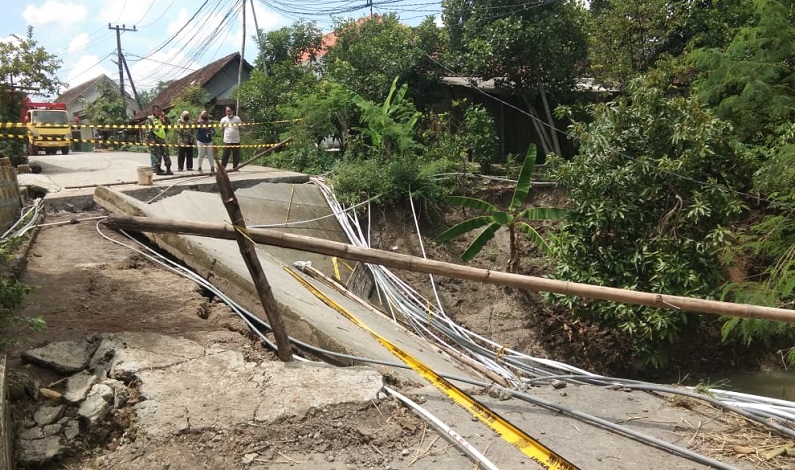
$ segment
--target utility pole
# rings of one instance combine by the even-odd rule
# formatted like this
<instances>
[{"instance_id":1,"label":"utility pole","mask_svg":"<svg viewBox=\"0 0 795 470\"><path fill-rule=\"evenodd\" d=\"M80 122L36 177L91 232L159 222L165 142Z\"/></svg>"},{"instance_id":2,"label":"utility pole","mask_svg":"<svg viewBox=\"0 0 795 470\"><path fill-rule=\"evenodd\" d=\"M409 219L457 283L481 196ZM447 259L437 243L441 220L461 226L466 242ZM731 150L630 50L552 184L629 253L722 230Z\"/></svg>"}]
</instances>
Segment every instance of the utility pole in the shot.
<instances>
[{"instance_id":1,"label":"utility pole","mask_svg":"<svg viewBox=\"0 0 795 470\"><path fill-rule=\"evenodd\" d=\"M242 12L242 43L241 47L240 60L238 72L237 82L238 90L241 84L245 50L246 34L246 0L241 0ZM239 95L236 101L236 109L235 114L239 116L240 114Z\"/></svg>"},{"instance_id":2,"label":"utility pole","mask_svg":"<svg viewBox=\"0 0 795 470\"><path fill-rule=\"evenodd\" d=\"M138 104L139 108L143 108L141 100L138 94L131 76L129 68L125 58L122 54L123 65L124 63L124 69L126 70L128 78L129 79L134 98ZM126 107L126 99L122 95L122 99L125 103L125 109Z\"/></svg>"},{"instance_id":3,"label":"utility pole","mask_svg":"<svg viewBox=\"0 0 795 470\"><path fill-rule=\"evenodd\" d=\"M124 80L124 61L122 53L120 36L122 31L128 31L137 32L135 25L133 25L132 29L127 28L124 24L121 26L117 25L114 27L109 23L107 28L116 30L117 46L117 54L119 74L120 95L122 99L126 101L125 99Z\"/></svg>"}]
</instances>

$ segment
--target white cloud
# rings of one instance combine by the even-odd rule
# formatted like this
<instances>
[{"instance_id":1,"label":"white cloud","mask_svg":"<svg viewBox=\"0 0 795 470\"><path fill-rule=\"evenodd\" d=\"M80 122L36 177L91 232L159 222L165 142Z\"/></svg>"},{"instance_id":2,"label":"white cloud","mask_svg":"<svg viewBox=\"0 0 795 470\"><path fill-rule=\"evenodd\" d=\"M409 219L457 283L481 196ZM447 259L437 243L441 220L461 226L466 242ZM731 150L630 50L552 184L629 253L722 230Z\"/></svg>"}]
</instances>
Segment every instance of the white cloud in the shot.
<instances>
[{"instance_id":1,"label":"white cloud","mask_svg":"<svg viewBox=\"0 0 795 470\"><path fill-rule=\"evenodd\" d=\"M127 1L121 2L117 0L107 0L100 3L98 11L100 19L105 23L124 24L130 27L139 23L145 20L148 22L153 20L161 12L154 12L154 5L157 0L143 0Z\"/></svg>"},{"instance_id":2,"label":"white cloud","mask_svg":"<svg viewBox=\"0 0 795 470\"><path fill-rule=\"evenodd\" d=\"M80 52L87 48L89 44L89 35L86 33L81 33L74 37L70 42L68 48L68 53L72 54Z\"/></svg>"},{"instance_id":3,"label":"white cloud","mask_svg":"<svg viewBox=\"0 0 795 470\"><path fill-rule=\"evenodd\" d=\"M67 2L63 2L56 0L49 0L40 6L28 5L25 9L22 15L27 24L36 27L53 24L65 26L73 26L82 22L86 19L87 13L85 6L75 3Z\"/></svg>"},{"instance_id":4,"label":"white cloud","mask_svg":"<svg viewBox=\"0 0 795 470\"><path fill-rule=\"evenodd\" d=\"M113 79L113 75L101 63L99 57L92 55L84 55L74 63L69 70L66 80L70 88L81 84L103 74L107 75Z\"/></svg>"},{"instance_id":5,"label":"white cloud","mask_svg":"<svg viewBox=\"0 0 795 470\"><path fill-rule=\"evenodd\" d=\"M168 24L166 30L168 36L176 35L180 30L189 20L190 16L185 8L180 8L178 13Z\"/></svg>"}]
</instances>

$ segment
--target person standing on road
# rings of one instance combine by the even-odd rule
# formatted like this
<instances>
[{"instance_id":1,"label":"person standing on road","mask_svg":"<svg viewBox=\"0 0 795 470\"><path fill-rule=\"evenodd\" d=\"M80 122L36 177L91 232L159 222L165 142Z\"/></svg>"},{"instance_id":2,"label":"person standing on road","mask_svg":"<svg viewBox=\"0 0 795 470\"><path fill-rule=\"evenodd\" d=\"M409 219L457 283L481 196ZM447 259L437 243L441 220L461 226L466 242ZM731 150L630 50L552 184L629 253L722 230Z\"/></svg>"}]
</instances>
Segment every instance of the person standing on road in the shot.
<instances>
[{"instance_id":1,"label":"person standing on road","mask_svg":"<svg viewBox=\"0 0 795 470\"><path fill-rule=\"evenodd\" d=\"M203 160L206 155L210 168L210 174L214 174L215 170L215 166L213 146L213 138L216 131L211 127L209 127L209 116L207 111L203 110L201 113L199 119L195 122L199 126L196 133L196 143L198 150L198 172L203 174L202 165Z\"/></svg>"},{"instance_id":2,"label":"person standing on road","mask_svg":"<svg viewBox=\"0 0 795 470\"><path fill-rule=\"evenodd\" d=\"M186 169L191 172L193 168L193 160L194 132L191 128L189 112L187 111L183 111L180 119L178 131L178 171L182 171Z\"/></svg>"},{"instance_id":3,"label":"person standing on road","mask_svg":"<svg viewBox=\"0 0 795 470\"><path fill-rule=\"evenodd\" d=\"M226 168L231 153L233 165L232 170L236 170L240 162L240 135L239 128L242 121L235 113L231 106L227 106L225 110L226 115L221 119L220 123L223 130L223 145L224 147L222 156L221 165Z\"/></svg>"},{"instance_id":4,"label":"person standing on road","mask_svg":"<svg viewBox=\"0 0 795 470\"><path fill-rule=\"evenodd\" d=\"M150 147L150 160L152 168L155 174L160 175L174 175L171 171L171 160L167 148L165 139L166 137L166 129L167 119L159 106L155 105L153 108L153 114L147 117L147 140ZM161 165L165 161L166 170L164 171Z\"/></svg>"}]
</instances>

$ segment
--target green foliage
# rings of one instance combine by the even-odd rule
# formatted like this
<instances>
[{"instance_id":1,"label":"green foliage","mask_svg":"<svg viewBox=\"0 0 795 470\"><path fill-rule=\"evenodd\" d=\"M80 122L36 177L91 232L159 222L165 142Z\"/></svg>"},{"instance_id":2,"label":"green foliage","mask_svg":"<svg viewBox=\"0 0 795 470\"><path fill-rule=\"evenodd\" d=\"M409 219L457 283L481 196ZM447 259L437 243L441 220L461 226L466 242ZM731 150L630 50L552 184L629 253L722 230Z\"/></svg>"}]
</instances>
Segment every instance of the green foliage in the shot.
<instances>
[{"instance_id":1,"label":"green foliage","mask_svg":"<svg viewBox=\"0 0 795 470\"><path fill-rule=\"evenodd\" d=\"M588 12L589 56L592 74L600 83L609 83L621 89L625 88L629 81L650 70L663 57L679 57L687 48L702 47L723 47L730 41L737 29L747 18L748 0L722 0L718 2L705 2L697 0L672 1L668 0L605 0L592 3Z\"/></svg>"},{"instance_id":2,"label":"green foliage","mask_svg":"<svg viewBox=\"0 0 795 470\"><path fill-rule=\"evenodd\" d=\"M96 99L90 103L84 103L86 118L93 124L105 125L110 124L116 124L127 121L128 117L127 115L125 99L121 97L119 89L112 86L108 83L103 81L99 83L97 91L98 95Z\"/></svg>"},{"instance_id":3,"label":"green foliage","mask_svg":"<svg viewBox=\"0 0 795 470\"><path fill-rule=\"evenodd\" d=\"M362 20L347 20L336 24L335 29L337 40L324 57L324 76L370 101L381 102L386 98L385 92L394 78L398 77L400 82L412 82L412 97L418 102L427 102L426 94L434 85L433 77L439 74L439 67L427 57L437 51L428 48L442 47L441 32L430 23L426 22L416 31L402 24L393 12L380 16L375 16Z\"/></svg>"},{"instance_id":4,"label":"green foliage","mask_svg":"<svg viewBox=\"0 0 795 470\"><path fill-rule=\"evenodd\" d=\"M415 127L420 115L411 102L404 99L409 86L405 84L397 88L398 77L393 80L389 93L383 104L378 105L358 95L354 96L353 101L361 111L360 121L368 127L357 128L364 137L362 144L375 157L383 160L389 157L404 157L409 156L420 150L421 146L415 138Z\"/></svg>"},{"instance_id":5,"label":"green foliage","mask_svg":"<svg viewBox=\"0 0 795 470\"><path fill-rule=\"evenodd\" d=\"M147 90L143 90L139 92L139 98L143 107L148 106L152 101L155 98L173 82L173 80L168 81L159 81L155 87L151 89Z\"/></svg>"},{"instance_id":6,"label":"green foliage","mask_svg":"<svg viewBox=\"0 0 795 470\"><path fill-rule=\"evenodd\" d=\"M353 159L343 160L336 166L332 177L332 181L336 195L341 202L351 205L372 198L386 205L396 204L407 199L409 192L416 198L432 200L439 200L446 192L445 185L434 177L437 173L449 170L444 161L425 161L414 158L405 158L401 159L391 159L383 163L376 159L359 160Z\"/></svg>"},{"instance_id":7,"label":"green foliage","mask_svg":"<svg viewBox=\"0 0 795 470\"><path fill-rule=\"evenodd\" d=\"M472 160L480 165L481 173L486 174L490 173L491 164L499 151L499 144L494 119L486 110L482 104L472 104L466 107L464 118L463 128L460 133L471 154Z\"/></svg>"},{"instance_id":8,"label":"green foliage","mask_svg":"<svg viewBox=\"0 0 795 470\"><path fill-rule=\"evenodd\" d=\"M22 102L25 97L24 93L4 89L0 86L0 122L19 122L21 118ZM10 157L14 166L26 162L24 146L25 139L19 138L11 138L9 139L0 139L0 157ZM13 128L4 129L4 132L15 135L24 135L26 131L24 128L15 127Z\"/></svg>"},{"instance_id":9,"label":"green foliage","mask_svg":"<svg viewBox=\"0 0 795 470\"><path fill-rule=\"evenodd\" d=\"M739 303L795 309L795 215L791 209L781 213L769 215L753 227L750 233L742 237L742 248L746 256L761 258L766 269L761 273L751 273L751 279L726 284L722 291L722 299ZM784 339L795 342L795 326L791 323L734 317L725 319L722 331L724 341L736 334L747 346L755 342L768 343L775 339ZM792 349L788 358L791 364L795 364L795 353Z\"/></svg>"},{"instance_id":10,"label":"green foliage","mask_svg":"<svg viewBox=\"0 0 795 470\"><path fill-rule=\"evenodd\" d=\"M443 242L457 238L475 230L482 229L460 257L465 261L469 261L479 254L500 228L505 228L509 231L510 245L510 257L507 267L508 272L518 272L519 264L519 249L516 231L525 234L532 244L546 254L550 254L550 249L546 242L530 224L530 222L542 220L559 220L565 217L565 210L557 208L524 207L531 188L531 178L536 159L536 151L533 145L528 151L509 206L506 210L501 210L487 201L463 196L450 196L446 198L449 203L480 212L485 214L470 218L452 227L440 235L438 239Z\"/></svg>"},{"instance_id":11,"label":"green foliage","mask_svg":"<svg viewBox=\"0 0 795 470\"><path fill-rule=\"evenodd\" d=\"M64 83L55 75L63 62L56 56L49 53L33 39L33 27L28 25L27 34L24 38L12 33L11 39L0 41L0 84L21 88L26 92L35 92L41 94L56 94L58 90Z\"/></svg>"},{"instance_id":12,"label":"green foliage","mask_svg":"<svg viewBox=\"0 0 795 470\"><path fill-rule=\"evenodd\" d=\"M312 175L318 175L327 173L333 170L339 160L340 156L339 152L331 152L312 144L302 146L290 144L284 151L269 154L262 158L261 163L266 166L290 170Z\"/></svg>"},{"instance_id":13,"label":"green foliage","mask_svg":"<svg viewBox=\"0 0 795 470\"><path fill-rule=\"evenodd\" d=\"M764 144L779 134L781 123L792 121L795 116L795 66L792 59L795 54L795 13L790 3L773 0L761 0L754 3L755 9L752 23L740 30L726 49L699 49L688 55L689 63L702 73L695 88L706 104L714 107L717 115L733 123L741 139L747 143Z\"/></svg>"},{"instance_id":14,"label":"green foliage","mask_svg":"<svg viewBox=\"0 0 795 470\"><path fill-rule=\"evenodd\" d=\"M260 38L260 54L257 67L252 73L249 80L242 84L237 90L237 95L250 120L265 123L255 129L252 138L274 143L290 127L283 121L286 114L302 118L297 112L288 110L302 106L299 101L306 96L318 96L317 92L318 80L311 67L301 65L297 60L304 54L314 55L321 43L322 34L314 23L297 22L293 25L264 33Z\"/></svg>"},{"instance_id":15,"label":"green foliage","mask_svg":"<svg viewBox=\"0 0 795 470\"><path fill-rule=\"evenodd\" d=\"M734 221L744 207L732 191L745 189L752 169L749 159L734 139L730 125L708 112L693 98L667 98L661 84L670 83L668 77L652 76L630 82L628 97L590 107L591 123L575 122L570 129L581 153L571 161L559 165L553 176L568 192L574 206L554 246L559 262L554 278L562 280L675 295L709 297L722 282L731 240L726 226ZM579 299L550 296L571 309L578 316L623 331L634 345L638 357L656 366L665 364L667 347L676 343L680 330L694 319L687 313Z\"/></svg>"},{"instance_id":16,"label":"green foliage","mask_svg":"<svg viewBox=\"0 0 795 470\"><path fill-rule=\"evenodd\" d=\"M295 145L290 146L299 148L310 145L320 144L324 138L333 137L339 140L343 152L348 146L352 124L357 117L357 111L354 101L354 94L344 89L339 84L326 80L320 80L316 87L297 97L290 103L282 105L279 109L282 114L282 118L291 121L289 128L283 133L282 138L292 138Z\"/></svg>"},{"instance_id":17,"label":"green foliage","mask_svg":"<svg viewBox=\"0 0 795 470\"><path fill-rule=\"evenodd\" d=\"M33 287L24 284L15 279L8 277L8 273L0 273L0 353L8 347L19 343L20 337L10 336L7 328L12 325L24 326L35 331L41 330L44 326L44 322L39 318L28 318L20 317L14 313L14 309L20 306L26 295L32 291ZM28 236L4 238L0 243L0 257L4 266L13 254L18 252L21 246L28 241Z\"/></svg>"},{"instance_id":18,"label":"green foliage","mask_svg":"<svg viewBox=\"0 0 795 470\"><path fill-rule=\"evenodd\" d=\"M20 122L22 101L27 93L55 94L64 83L55 75L62 62L57 56L50 54L33 39L33 28L29 26L25 37L14 35L0 41L0 122ZM27 162L24 149L24 140L20 138L0 139L0 156L10 156L13 166ZM25 133L24 129L13 128L6 131L11 134L21 135Z\"/></svg>"},{"instance_id":19,"label":"green foliage","mask_svg":"<svg viewBox=\"0 0 795 470\"><path fill-rule=\"evenodd\" d=\"M463 74L485 80L493 79L498 87L511 90L523 99L530 114L535 118L534 129L540 140L543 152L561 154L559 140L552 117L550 101L554 103L572 91L581 75L587 54L586 39L584 28L584 12L577 2L566 0L542 3L529 8L524 0L445 0L443 18L450 37L448 54L445 61L456 65ZM537 99L542 103L539 109Z\"/></svg>"}]
</instances>

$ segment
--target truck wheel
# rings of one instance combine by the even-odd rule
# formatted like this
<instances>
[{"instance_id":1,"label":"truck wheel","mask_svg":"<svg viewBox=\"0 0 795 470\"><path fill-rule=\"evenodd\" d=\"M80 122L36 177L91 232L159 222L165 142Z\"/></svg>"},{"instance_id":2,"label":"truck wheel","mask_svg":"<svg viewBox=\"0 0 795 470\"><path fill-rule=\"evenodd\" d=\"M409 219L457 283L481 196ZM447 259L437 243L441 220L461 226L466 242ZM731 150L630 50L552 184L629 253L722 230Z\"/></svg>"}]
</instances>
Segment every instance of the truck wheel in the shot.
<instances>
[{"instance_id":1,"label":"truck wheel","mask_svg":"<svg viewBox=\"0 0 795 470\"><path fill-rule=\"evenodd\" d=\"M61 150L62 154L65 155L69 154L69 148L68 146L66 147L62 147Z\"/></svg>"}]
</instances>

